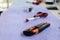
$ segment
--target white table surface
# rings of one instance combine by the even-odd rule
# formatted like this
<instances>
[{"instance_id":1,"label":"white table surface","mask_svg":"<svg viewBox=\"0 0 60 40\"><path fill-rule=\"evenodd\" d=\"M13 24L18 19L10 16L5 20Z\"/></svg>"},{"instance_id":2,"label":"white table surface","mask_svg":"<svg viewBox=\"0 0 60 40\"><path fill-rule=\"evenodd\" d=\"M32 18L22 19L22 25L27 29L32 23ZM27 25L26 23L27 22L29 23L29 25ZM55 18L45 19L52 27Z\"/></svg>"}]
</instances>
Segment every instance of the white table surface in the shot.
<instances>
[{"instance_id":1,"label":"white table surface","mask_svg":"<svg viewBox=\"0 0 60 40\"><path fill-rule=\"evenodd\" d=\"M0 40L60 40L60 28L59 30L60 24L60 20L56 17L54 16L56 15L54 15L45 8L41 6L38 6L34 5L27 3L29 4L25 3L27 1L25 0L13 0L13 4L12 5L7 11L3 12L1 16L0 17ZM36 35L29 37L27 37L22 34L23 30L24 30L32 26L34 26L42 22L45 22L46 21L51 23L51 26L50 27L46 29L42 32ZM38 12L39 12L39 11L48 13L49 14L47 18L43 18L32 21L31 21L27 23L25 23L25 19L28 18L32 17L34 15ZM30 12L25 12L25 11L28 7L32 6L33 8L32 12L28 13Z\"/></svg>"}]
</instances>

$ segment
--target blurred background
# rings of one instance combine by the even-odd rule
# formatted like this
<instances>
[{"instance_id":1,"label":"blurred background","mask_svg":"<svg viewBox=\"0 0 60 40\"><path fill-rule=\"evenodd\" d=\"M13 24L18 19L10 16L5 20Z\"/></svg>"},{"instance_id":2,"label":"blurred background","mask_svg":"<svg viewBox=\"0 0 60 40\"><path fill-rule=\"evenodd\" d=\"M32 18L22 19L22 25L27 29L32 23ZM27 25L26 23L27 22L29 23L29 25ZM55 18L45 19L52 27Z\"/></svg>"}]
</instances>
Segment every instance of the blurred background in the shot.
<instances>
[{"instance_id":1,"label":"blurred background","mask_svg":"<svg viewBox=\"0 0 60 40\"><path fill-rule=\"evenodd\" d=\"M46 7L53 7L54 6L58 8L58 10L48 10L51 12L59 18L60 18L60 0L39 0L43 2L39 5ZM12 1L14 0L0 0L0 12L1 14L3 10L4 11L8 9L12 4ZM30 0L28 1L32 1L34 0Z\"/></svg>"},{"instance_id":2,"label":"blurred background","mask_svg":"<svg viewBox=\"0 0 60 40\"><path fill-rule=\"evenodd\" d=\"M10 7L12 2L11 0L0 0L0 11L3 11Z\"/></svg>"},{"instance_id":3,"label":"blurred background","mask_svg":"<svg viewBox=\"0 0 60 40\"><path fill-rule=\"evenodd\" d=\"M38 0L43 2L40 3L40 5L47 8L48 10L58 18L60 19L60 0ZM33 3L33 0L27 0L31 2L32 1ZM49 8L50 9L48 9L48 8Z\"/></svg>"}]
</instances>

